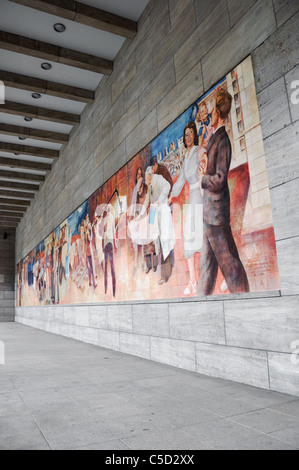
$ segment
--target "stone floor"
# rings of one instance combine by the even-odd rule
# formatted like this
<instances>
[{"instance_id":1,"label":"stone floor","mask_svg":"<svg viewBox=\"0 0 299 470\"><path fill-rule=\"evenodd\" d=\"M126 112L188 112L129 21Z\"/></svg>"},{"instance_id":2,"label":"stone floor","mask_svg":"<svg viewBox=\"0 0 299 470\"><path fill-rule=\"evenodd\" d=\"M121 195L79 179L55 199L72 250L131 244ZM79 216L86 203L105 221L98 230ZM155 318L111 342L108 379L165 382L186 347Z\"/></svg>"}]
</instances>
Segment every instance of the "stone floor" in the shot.
<instances>
[{"instance_id":1,"label":"stone floor","mask_svg":"<svg viewBox=\"0 0 299 470\"><path fill-rule=\"evenodd\" d=\"M199 375L46 333L13 323L0 323L0 339L5 345L5 365L0 365L0 450L43 449L166 450L247 449L299 449L299 400L293 397Z\"/></svg>"}]
</instances>

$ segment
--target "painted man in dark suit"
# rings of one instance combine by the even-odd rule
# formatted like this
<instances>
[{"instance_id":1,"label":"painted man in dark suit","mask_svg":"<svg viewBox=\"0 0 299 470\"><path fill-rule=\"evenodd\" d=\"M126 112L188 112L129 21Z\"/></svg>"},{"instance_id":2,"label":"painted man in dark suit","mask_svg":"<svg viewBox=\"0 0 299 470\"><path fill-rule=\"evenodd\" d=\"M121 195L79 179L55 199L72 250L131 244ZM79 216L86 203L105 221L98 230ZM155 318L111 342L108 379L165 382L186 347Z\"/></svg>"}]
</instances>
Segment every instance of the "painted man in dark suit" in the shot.
<instances>
[{"instance_id":1,"label":"painted man in dark suit","mask_svg":"<svg viewBox=\"0 0 299 470\"><path fill-rule=\"evenodd\" d=\"M232 97L226 90L220 89L217 94L215 106L212 112L211 125L215 130L207 148L208 164L206 175L200 175L200 186L204 191L204 205L203 209L204 235L203 245L201 253L200 274L198 288L198 295L213 295L217 278L218 267L221 269L230 292L235 293L249 292L249 284L245 270L239 256L237 247L232 233L230 221L230 194L228 184L228 176L231 163L232 151L230 140L225 128L225 122L231 110Z\"/></svg>"}]
</instances>

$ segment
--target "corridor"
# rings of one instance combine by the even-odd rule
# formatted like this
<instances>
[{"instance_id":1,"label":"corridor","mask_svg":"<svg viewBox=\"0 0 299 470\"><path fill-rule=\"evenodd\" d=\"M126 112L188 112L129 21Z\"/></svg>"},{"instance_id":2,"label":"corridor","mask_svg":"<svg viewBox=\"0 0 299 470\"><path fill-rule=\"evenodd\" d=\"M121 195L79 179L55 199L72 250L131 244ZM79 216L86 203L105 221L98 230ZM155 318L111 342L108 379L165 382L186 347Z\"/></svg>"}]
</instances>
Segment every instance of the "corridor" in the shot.
<instances>
[{"instance_id":1,"label":"corridor","mask_svg":"<svg viewBox=\"0 0 299 470\"><path fill-rule=\"evenodd\" d=\"M199 375L97 347L29 328L15 323L0 323L0 341L5 345L5 365L0 365L0 450L96 449L107 450L197 450L220 449L284 449L289 450L299 448L299 400L293 397Z\"/></svg>"}]
</instances>

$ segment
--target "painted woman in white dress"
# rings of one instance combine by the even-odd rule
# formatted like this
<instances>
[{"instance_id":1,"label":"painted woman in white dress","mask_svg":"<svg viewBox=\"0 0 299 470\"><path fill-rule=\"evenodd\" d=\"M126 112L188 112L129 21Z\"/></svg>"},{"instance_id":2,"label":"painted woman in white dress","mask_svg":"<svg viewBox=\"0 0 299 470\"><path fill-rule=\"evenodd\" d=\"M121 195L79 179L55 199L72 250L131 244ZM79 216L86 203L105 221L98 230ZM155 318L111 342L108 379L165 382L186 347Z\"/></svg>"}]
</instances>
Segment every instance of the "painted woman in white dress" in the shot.
<instances>
[{"instance_id":1,"label":"painted woman in white dress","mask_svg":"<svg viewBox=\"0 0 299 470\"><path fill-rule=\"evenodd\" d=\"M189 284L185 290L184 295L196 294L197 283L195 267L195 253L200 253L202 242L201 230L202 226L202 215L203 200L198 177L200 171L206 172L205 152L203 151L208 142L204 142L202 147L198 147L198 136L195 122L191 122L184 128L184 144L187 150L178 179L173 187L171 198L175 198L180 195L187 181L190 188L190 199L186 214L184 214L184 255L187 261L190 278Z\"/></svg>"}]
</instances>

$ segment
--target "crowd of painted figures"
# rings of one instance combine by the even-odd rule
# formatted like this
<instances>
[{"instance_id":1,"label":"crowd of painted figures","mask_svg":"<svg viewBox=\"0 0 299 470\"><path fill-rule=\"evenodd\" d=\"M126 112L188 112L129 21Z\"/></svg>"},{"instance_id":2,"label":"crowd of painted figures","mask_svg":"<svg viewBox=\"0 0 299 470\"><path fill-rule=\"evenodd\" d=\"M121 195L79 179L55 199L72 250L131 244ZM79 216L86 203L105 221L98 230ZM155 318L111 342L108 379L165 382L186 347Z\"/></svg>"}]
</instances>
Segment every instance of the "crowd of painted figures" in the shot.
<instances>
[{"instance_id":1,"label":"crowd of painted figures","mask_svg":"<svg viewBox=\"0 0 299 470\"><path fill-rule=\"evenodd\" d=\"M231 110L232 96L223 88L217 88L214 108L210 113L204 100L200 103L192 120L186 124L183 134L184 157L175 183L168 167L154 155L146 168L139 167L135 176L135 185L127 215L129 233L135 261L133 276L136 272L138 257L142 256L145 275L159 269L159 278L157 282L160 286L167 283L172 275L175 259L175 240L173 222L173 204L187 183L190 193L188 209L184 222L183 232L184 236L183 247L189 274L189 283L181 294L188 295L212 295L215 287L219 267L224 277L223 291L228 289L230 293L249 292L249 285L246 273L240 258L230 225L230 195L228 185L228 176L232 155L231 143L225 127L226 121ZM92 289L97 289L99 276L103 273L105 295L108 289L108 269L110 264L110 269L113 297L116 296L117 284L116 280L115 253L117 246L117 220L112 203L108 202L90 220L88 202L81 211L80 220L73 234L71 224L66 221L18 265L18 301L21 305L23 285L33 289L40 303L53 304L60 303L62 294L69 291L71 281L79 288L83 288L87 282ZM197 237L198 207L203 207L203 237ZM201 253L200 266L196 265L196 253ZM151 237L140 235L147 232L151 224Z\"/></svg>"}]
</instances>

